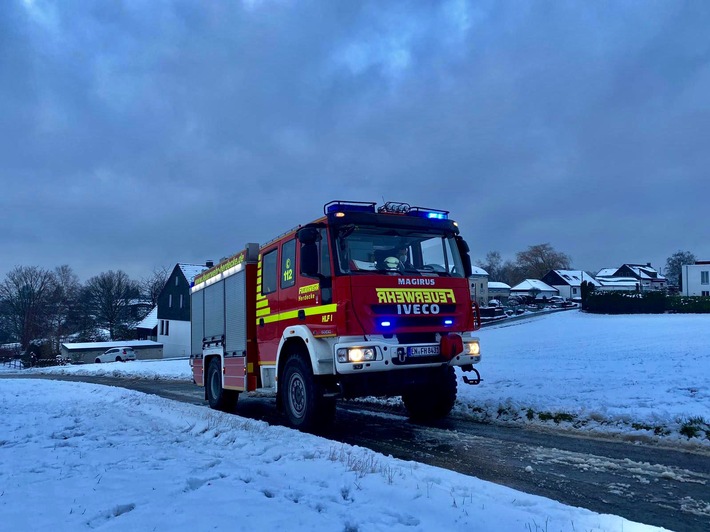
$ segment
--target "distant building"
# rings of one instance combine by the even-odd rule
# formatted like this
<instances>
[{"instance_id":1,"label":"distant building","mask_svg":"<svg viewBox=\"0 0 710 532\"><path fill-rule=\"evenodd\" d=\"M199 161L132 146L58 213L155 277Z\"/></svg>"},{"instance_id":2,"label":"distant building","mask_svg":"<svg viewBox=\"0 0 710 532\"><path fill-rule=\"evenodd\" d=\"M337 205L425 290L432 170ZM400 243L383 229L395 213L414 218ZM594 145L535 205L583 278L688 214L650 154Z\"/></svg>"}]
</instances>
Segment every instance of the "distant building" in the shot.
<instances>
[{"instance_id":1,"label":"distant building","mask_svg":"<svg viewBox=\"0 0 710 532\"><path fill-rule=\"evenodd\" d=\"M60 350L62 357L70 360L74 363L93 363L97 356L102 354L110 348L119 347L132 347L136 354L137 360L154 359L161 359L163 356L163 347L160 343L144 340L132 340L128 341L93 342L75 343L61 343Z\"/></svg>"},{"instance_id":2,"label":"distant building","mask_svg":"<svg viewBox=\"0 0 710 532\"><path fill-rule=\"evenodd\" d=\"M601 289L606 290L642 291L657 290L665 290L668 284L667 279L656 271L651 265L651 262L644 265L638 264L624 264L620 267L616 269L610 268L606 268L599 271L596 276L596 280L600 283Z\"/></svg>"},{"instance_id":3,"label":"distant building","mask_svg":"<svg viewBox=\"0 0 710 532\"><path fill-rule=\"evenodd\" d=\"M692 296L710 296L710 261L697 261L692 265L683 265L681 269L682 288L681 295Z\"/></svg>"},{"instance_id":4,"label":"distant building","mask_svg":"<svg viewBox=\"0 0 710 532\"><path fill-rule=\"evenodd\" d=\"M550 270L542 279L543 282L558 290L559 296L569 300L581 300L581 285L584 280L598 288L601 284L595 280L592 276L581 270Z\"/></svg>"},{"instance_id":5,"label":"distant building","mask_svg":"<svg viewBox=\"0 0 710 532\"><path fill-rule=\"evenodd\" d=\"M158 320L157 316L158 308L156 305L149 313L136 327L137 340L148 340L157 341L158 329Z\"/></svg>"},{"instance_id":6,"label":"distant building","mask_svg":"<svg viewBox=\"0 0 710 532\"><path fill-rule=\"evenodd\" d=\"M174 268L158 298L157 311L157 341L163 344L163 356L167 358L174 357L189 357L191 342L190 315L190 289L195 277L212 265L201 265L182 263L178 263Z\"/></svg>"},{"instance_id":7,"label":"distant building","mask_svg":"<svg viewBox=\"0 0 710 532\"><path fill-rule=\"evenodd\" d=\"M519 295L532 297L538 300L546 300L553 296L558 296L559 294L558 290L540 280L532 279L527 279L514 286L510 290L510 296Z\"/></svg>"},{"instance_id":8,"label":"distant building","mask_svg":"<svg viewBox=\"0 0 710 532\"><path fill-rule=\"evenodd\" d=\"M470 284L472 301L475 301L479 306L483 306L487 305L489 299L488 294L488 272L481 268L476 266L472 266L472 274L469 280Z\"/></svg>"},{"instance_id":9,"label":"distant building","mask_svg":"<svg viewBox=\"0 0 710 532\"><path fill-rule=\"evenodd\" d=\"M507 301L510 296L511 288L508 284L502 282L488 281L488 294L489 300L496 299L504 303Z\"/></svg>"}]
</instances>

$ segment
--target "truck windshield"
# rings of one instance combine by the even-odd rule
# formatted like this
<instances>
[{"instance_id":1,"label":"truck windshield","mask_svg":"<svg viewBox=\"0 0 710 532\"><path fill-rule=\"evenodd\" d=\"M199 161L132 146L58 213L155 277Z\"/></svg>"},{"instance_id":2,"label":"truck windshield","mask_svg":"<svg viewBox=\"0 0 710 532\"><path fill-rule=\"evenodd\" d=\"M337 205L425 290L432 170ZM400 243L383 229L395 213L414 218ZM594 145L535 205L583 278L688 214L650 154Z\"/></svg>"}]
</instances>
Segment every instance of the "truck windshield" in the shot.
<instances>
[{"instance_id":1,"label":"truck windshield","mask_svg":"<svg viewBox=\"0 0 710 532\"><path fill-rule=\"evenodd\" d=\"M341 227L336 235L337 263L338 274L396 273L412 275L464 277L464 270L454 236L441 233L422 232L421 229L410 231L400 228L394 229L385 227L348 225Z\"/></svg>"}]
</instances>

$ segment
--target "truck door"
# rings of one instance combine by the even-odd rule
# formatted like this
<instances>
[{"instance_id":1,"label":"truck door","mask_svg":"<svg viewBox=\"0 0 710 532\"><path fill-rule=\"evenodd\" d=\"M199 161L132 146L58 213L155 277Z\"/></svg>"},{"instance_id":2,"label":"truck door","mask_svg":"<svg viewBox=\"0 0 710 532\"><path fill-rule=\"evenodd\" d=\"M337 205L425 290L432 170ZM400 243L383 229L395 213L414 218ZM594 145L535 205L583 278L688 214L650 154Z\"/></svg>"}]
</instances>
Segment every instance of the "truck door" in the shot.
<instances>
[{"instance_id":1,"label":"truck door","mask_svg":"<svg viewBox=\"0 0 710 532\"><path fill-rule=\"evenodd\" d=\"M257 274L257 296L256 300L257 334L259 349L259 363L264 364L275 363L277 350L280 336L278 317L278 287L279 283L278 260L278 248L275 244L273 247L262 250L259 260Z\"/></svg>"}]
</instances>

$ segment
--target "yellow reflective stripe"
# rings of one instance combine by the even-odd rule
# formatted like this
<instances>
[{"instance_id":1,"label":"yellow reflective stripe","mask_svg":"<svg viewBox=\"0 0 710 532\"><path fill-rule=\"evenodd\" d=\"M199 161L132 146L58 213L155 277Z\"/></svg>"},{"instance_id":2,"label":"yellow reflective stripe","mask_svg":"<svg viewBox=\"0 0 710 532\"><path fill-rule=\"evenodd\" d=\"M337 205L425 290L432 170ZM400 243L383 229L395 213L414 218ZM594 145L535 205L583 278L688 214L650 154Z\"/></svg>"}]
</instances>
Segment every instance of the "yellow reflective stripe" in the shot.
<instances>
[{"instance_id":1,"label":"yellow reflective stripe","mask_svg":"<svg viewBox=\"0 0 710 532\"><path fill-rule=\"evenodd\" d=\"M269 314L270 314L270 309L269 307L258 310L257 309L256 316L259 317L265 316Z\"/></svg>"},{"instance_id":2,"label":"yellow reflective stripe","mask_svg":"<svg viewBox=\"0 0 710 532\"><path fill-rule=\"evenodd\" d=\"M256 304L256 308L262 308L268 306L268 300L265 299L267 298L264 298L260 300L257 300Z\"/></svg>"},{"instance_id":3,"label":"yellow reflective stripe","mask_svg":"<svg viewBox=\"0 0 710 532\"><path fill-rule=\"evenodd\" d=\"M298 318L299 311L303 310L306 316L319 315L336 312L337 310L337 304L331 304L322 306L308 307L304 308L271 315L264 317L264 323L270 323ZM257 317L265 316L265 314L260 314L261 311L257 311Z\"/></svg>"}]
</instances>

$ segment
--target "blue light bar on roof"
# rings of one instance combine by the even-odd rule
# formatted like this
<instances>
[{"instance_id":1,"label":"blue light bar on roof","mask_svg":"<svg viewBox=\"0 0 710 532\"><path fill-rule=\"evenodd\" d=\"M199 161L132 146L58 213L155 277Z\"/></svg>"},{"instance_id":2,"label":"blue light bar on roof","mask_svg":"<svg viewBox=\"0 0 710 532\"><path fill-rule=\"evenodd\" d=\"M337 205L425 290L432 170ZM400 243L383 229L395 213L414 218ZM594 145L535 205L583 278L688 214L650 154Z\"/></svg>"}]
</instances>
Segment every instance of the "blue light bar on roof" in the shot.
<instances>
[{"instance_id":1,"label":"blue light bar on roof","mask_svg":"<svg viewBox=\"0 0 710 532\"><path fill-rule=\"evenodd\" d=\"M445 220L449 218L448 217L449 211L440 210L417 207L412 207L409 211L408 215L432 219Z\"/></svg>"},{"instance_id":2,"label":"blue light bar on roof","mask_svg":"<svg viewBox=\"0 0 710 532\"><path fill-rule=\"evenodd\" d=\"M374 213L375 209L376 203L372 202L365 202L343 201L338 200L336 201L332 201L324 205L324 213L327 214L339 212L367 212Z\"/></svg>"}]
</instances>

